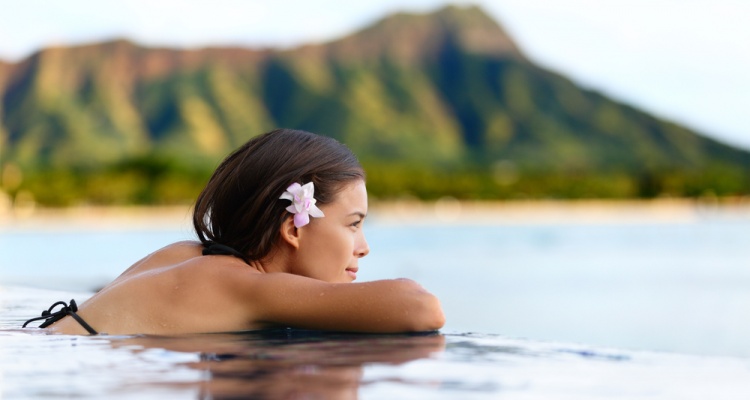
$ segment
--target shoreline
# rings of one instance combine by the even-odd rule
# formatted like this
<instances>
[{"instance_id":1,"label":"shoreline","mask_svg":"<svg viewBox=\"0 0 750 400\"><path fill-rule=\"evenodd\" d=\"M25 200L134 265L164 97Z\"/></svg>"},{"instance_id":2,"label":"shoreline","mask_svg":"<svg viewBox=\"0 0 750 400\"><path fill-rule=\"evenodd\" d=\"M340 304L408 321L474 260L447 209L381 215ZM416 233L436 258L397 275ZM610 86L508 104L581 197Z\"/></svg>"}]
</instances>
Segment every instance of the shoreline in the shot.
<instances>
[{"instance_id":1,"label":"shoreline","mask_svg":"<svg viewBox=\"0 0 750 400\"><path fill-rule=\"evenodd\" d=\"M734 201L712 201L689 199L619 200L536 200L514 201L460 201L448 198L432 202L389 202L373 205L372 209L379 222L389 223L462 224L508 225L543 224L571 224L625 223L664 222L683 223L693 221L707 216L720 214L729 217L750 218L750 199L742 199Z\"/></svg>"},{"instance_id":2,"label":"shoreline","mask_svg":"<svg viewBox=\"0 0 750 400\"><path fill-rule=\"evenodd\" d=\"M369 216L374 223L385 224L491 224L590 223L690 222L711 215L725 215L729 218L750 218L750 199L746 198L727 201L714 201L690 199L618 200L558 200L496 201L461 201L450 198L445 198L429 202L414 200L392 201L371 201ZM188 205L171 206L84 206L65 208L0 209L0 229L120 229L124 228L145 229L192 229L192 208Z\"/></svg>"},{"instance_id":3,"label":"shoreline","mask_svg":"<svg viewBox=\"0 0 750 400\"><path fill-rule=\"evenodd\" d=\"M191 228L191 206L181 206L82 206L63 208L40 208L0 211L0 230L12 228L17 229L67 230L72 229L118 230L124 228L153 230L162 229Z\"/></svg>"}]
</instances>

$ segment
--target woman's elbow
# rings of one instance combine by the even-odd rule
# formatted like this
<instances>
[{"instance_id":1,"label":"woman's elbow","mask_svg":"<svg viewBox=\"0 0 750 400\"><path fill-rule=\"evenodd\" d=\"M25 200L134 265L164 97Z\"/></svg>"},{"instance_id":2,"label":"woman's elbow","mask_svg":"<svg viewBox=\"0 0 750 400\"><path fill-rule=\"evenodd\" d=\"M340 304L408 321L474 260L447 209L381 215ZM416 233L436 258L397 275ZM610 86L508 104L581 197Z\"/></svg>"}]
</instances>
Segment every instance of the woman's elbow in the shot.
<instances>
[{"instance_id":1,"label":"woman's elbow","mask_svg":"<svg viewBox=\"0 0 750 400\"><path fill-rule=\"evenodd\" d=\"M446 319L439 301L436 296L431 296L432 298L430 307L426 311L427 317L426 319L425 330L437 330L441 328L445 325Z\"/></svg>"},{"instance_id":2,"label":"woman's elbow","mask_svg":"<svg viewBox=\"0 0 750 400\"><path fill-rule=\"evenodd\" d=\"M426 294L420 300L417 309L413 314L413 318L411 318L408 330L416 332L423 331L432 331L437 330L443 327L445 323L445 316L439 301L434 295Z\"/></svg>"},{"instance_id":3,"label":"woman's elbow","mask_svg":"<svg viewBox=\"0 0 750 400\"><path fill-rule=\"evenodd\" d=\"M401 308L402 313L396 328L397 331L408 332L433 331L437 330L443 327L445 323L445 317L439 299L435 296L427 291L417 283L409 279L400 278L394 281L399 287L398 293L403 296L397 307Z\"/></svg>"}]
</instances>

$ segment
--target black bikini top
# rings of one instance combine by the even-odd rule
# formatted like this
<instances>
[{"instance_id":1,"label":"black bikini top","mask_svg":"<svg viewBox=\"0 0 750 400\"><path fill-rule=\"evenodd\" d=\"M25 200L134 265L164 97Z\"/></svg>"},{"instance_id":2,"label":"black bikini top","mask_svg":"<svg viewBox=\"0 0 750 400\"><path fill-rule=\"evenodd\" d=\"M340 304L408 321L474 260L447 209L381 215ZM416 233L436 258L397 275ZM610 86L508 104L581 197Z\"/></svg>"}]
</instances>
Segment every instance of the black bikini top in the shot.
<instances>
[{"instance_id":1,"label":"black bikini top","mask_svg":"<svg viewBox=\"0 0 750 400\"><path fill-rule=\"evenodd\" d=\"M202 251L202 255L230 255L239 258L247 263L247 260L245 255L231 247L225 245L212 242L209 242Z\"/></svg>"},{"instance_id":2,"label":"black bikini top","mask_svg":"<svg viewBox=\"0 0 750 400\"><path fill-rule=\"evenodd\" d=\"M75 301L72 298L69 305L62 301L59 301L50 306L48 310L42 311L41 316L27 320L22 326L23 329L31 322L41 320L46 320L38 328L45 328L65 317L69 315L75 319L89 334L97 334L99 333L95 330L79 316L75 312L79 310ZM60 310L53 312L52 310L59 305L63 306Z\"/></svg>"}]
</instances>

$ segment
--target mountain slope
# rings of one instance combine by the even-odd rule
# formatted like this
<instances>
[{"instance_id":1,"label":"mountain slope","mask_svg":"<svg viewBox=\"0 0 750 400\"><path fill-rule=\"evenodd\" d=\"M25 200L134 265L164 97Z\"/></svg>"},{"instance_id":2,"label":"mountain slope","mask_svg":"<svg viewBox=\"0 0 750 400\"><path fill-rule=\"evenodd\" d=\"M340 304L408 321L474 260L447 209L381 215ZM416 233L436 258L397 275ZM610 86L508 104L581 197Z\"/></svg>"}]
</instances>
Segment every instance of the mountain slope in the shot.
<instances>
[{"instance_id":1,"label":"mountain slope","mask_svg":"<svg viewBox=\"0 0 750 400\"><path fill-rule=\"evenodd\" d=\"M186 50L144 48L125 40L83 46L47 48L16 64L0 64L0 157L26 170L26 187L44 202L97 201L171 201L191 198L211 168L223 155L252 136L279 126L305 129L335 137L350 145L368 167L370 189L378 196L404 195L505 198L510 197L623 197L660 195L740 194L750 192L750 154L715 141L591 91L582 90L566 78L533 65L498 24L476 7L447 7L430 14L394 14L339 40L286 50L225 48ZM70 187L71 198L61 201L60 192L44 189L52 171ZM127 182L117 189L93 189L90 182Z\"/></svg>"}]
</instances>

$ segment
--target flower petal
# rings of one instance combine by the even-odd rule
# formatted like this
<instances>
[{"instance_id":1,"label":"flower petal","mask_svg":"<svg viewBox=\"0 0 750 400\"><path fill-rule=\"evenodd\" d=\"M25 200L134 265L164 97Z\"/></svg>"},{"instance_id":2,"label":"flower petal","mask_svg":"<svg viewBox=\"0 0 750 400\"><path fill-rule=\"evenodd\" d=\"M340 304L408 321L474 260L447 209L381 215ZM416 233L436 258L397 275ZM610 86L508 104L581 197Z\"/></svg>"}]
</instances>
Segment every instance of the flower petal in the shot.
<instances>
[{"instance_id":1,"label":"flower petal","mask_svg":"<svg viewBox=\"0 0 750 400\"><path fill-rule=\"evenodd\" d=\"M308 224L309 222L309 217L307 212L300 212L294 215L294 223L295 227L299 228Z\"/></svg>"},{"instance_id":2,"label":"flower petal","mask_svg":"<svg viewBox=\"0 0 750 400\"><path fill-rule=\"evenodd\" d=\"M309 215L313 217L320 218L325 216L324 214L316 205L312 204L308 210Z\"/></svg>"},{"instance_id":3,"label":"flower petal","mask_svg":"<svg viewBox=\"0 0 750 400\"><path fill-rule=\"evenodd\" d=\"M313 198L314 196L314 186L313 182L308 182L308 183L302 186L301 187L301 191L305 198Z\"/></svg>"},{"instance_id":4,"label":"flower petal","mask_svg":"<svg viewBox=\"0 0 750 400\"><path fill-rule=\"evenodd\" d=\"M284 199L293 201L294 197L293 196L290 192L286 191L278 198L280 199Z\"/></svg>"}]
</instances>

